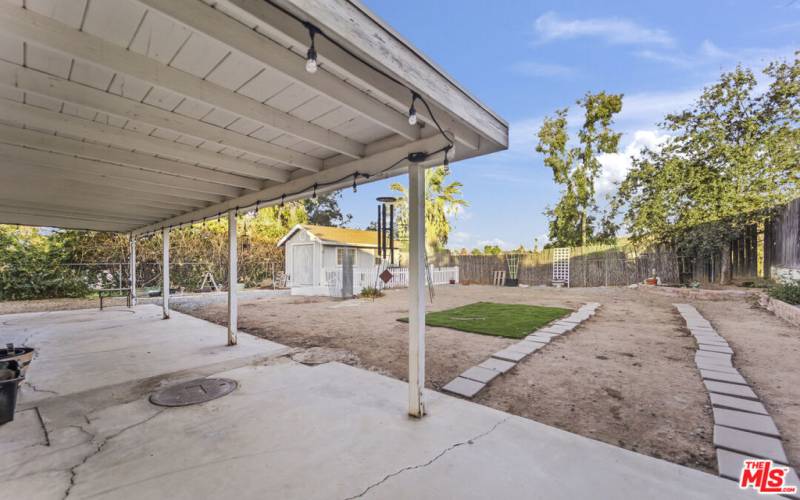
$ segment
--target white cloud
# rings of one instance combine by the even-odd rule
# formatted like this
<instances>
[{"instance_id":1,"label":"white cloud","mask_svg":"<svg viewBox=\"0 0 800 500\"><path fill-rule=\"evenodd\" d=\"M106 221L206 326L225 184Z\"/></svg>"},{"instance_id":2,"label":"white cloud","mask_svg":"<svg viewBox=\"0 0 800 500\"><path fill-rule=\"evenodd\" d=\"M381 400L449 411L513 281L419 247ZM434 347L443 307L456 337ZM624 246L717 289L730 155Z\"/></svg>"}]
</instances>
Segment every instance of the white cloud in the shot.
<instances>
[{"instance_id":1,"label":"white cloud","mask_svg":"<svg viewBox=\"0 0 800 500\"><path fill-rule=\"evenodd\" d=\"M538 77L564 77L573 76L576 72L574 68L559 64L543 63L532 61L520 61L512 66L512 71L523 76Z\"/></svg>"},{"instance_id":2,"label":"white cloud","mask_svg":"<svg viewBox=\"0 0 800 500\"><path fill-rule=\"evenodd\" d=\"M644 147L657 151L670 136L654 130L638 130L633 135L633 139L624 149L622 153L602 154L597 158L602 166L601 174L595 182L596 193L600 196L611 193L616 189L616 184L624 180L632 165L632 157L638 157Z\"/></svg>"},{"instance_id":3,"label":"white cloud","mask_svg":"<svg viewBox=\"0 0 800 500\"><path fill-rule=\"evenodd\" d=\"M503 249L508 248L507 242L501 239L497 238L486 240L482 240L478 241L478 246L481 248L488 245L497 246Z\"/></svg>"},{"instance_id":4,"label":"white cloud","mask_svg":"<svg viewBox=\"0 0 800 500\"><path fill-rule=\"evenodd\" d=\"M613 44L658 45L668 47L674 45L674 39L664 30L644 27L628 19L612 18L563 19L551 11L542 15L535 20L534 27L541 43L562 39L572 39L584 37L600 38Z\"/></svg>"},{"instance_id":5,"label":"white cloud","mask_svg":"<svg viewBox=\"0 0 800 500\"><path fill-rule=\"evenodd\" d=\"M459 247L468 246L472 236L469 232L461 231L455 231L449 235L448 246L453 247Z\"/></svg>"},{"instance_id":6,"label":"white cloud","mask_svg":"<svg viewBox=\"0 0 800 500\"><path fill-rule=\"evenodd\" d=\"M638 57L660 63L665 63L682 69L707 69L715 72L719 71L721 67L731 69L736 63L758 70L762 66L773 60L781 58L790 58L794 52L795 48L790 46L774 48L758 48L752 47L735 49L724 49L716 45L710 40L704 40L697 49L691 52L674 51L641 50L634 53Z\"/></svg>"}]
</instances>

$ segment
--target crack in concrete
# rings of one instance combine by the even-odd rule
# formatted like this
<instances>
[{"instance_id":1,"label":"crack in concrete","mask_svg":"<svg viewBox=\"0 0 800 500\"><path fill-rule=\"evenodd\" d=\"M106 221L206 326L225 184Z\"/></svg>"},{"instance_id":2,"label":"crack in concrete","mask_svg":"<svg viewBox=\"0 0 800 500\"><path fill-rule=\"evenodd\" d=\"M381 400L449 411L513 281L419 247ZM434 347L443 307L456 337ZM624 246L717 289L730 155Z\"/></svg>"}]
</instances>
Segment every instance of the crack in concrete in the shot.
<instances>
[{"instance_id":1,"label":"crack in concrete","mask_svg":"<svg viewBox=\"0 0 800 500\"><path fill-rule=\"evenodd\" d=\"M51 443L48 430L45 424L39 408L37 405L34 409L44 434L45 440L45 446L50 447Z\"/></svg>"},{"instance_id":2,"label":"crack in concrete","mask_svg":"<svg viewBox=\"0 0 800 500\"><path fill-rule=\"evenodd\" d=\"M394 477L409 471L427 467L431 465L448 453L457 448L464 445L470 445L482 438L490 434L500 426L509 420L512 416L509 416L504 419L494 424L490 429L479 434L465 441L455 443L446 448L429 460L421 464L404 467L385 476L377 482L371 484L360 493L356 495L348 497L344 500L352 500L361 498L373 489L381 485Z\"/></svg>"},{"instance_id":3,"label":"crack in concrete","mask_svg":"<svg viewBox=\"0 0 800 500\"><path fill-rule=\"evenodd\" d=\"M56 392L51 390L41 389L39 388L34 384L29 381L26 380L25 383L27 385L35 392L47 393L52 394L57 396L60 394Z\"/></svg>"},{"instance_id":4,"label":"crack in concrete","mask_svg":"<svg viewBox=\"0 0 800 500\"><path fill-rule=\"evenodd\" d=\"M70 496L72 490L77 483L78 468L85 464L94 456L100 453L109 442L129 430L133 428L144 424L155 418L169 408L164 408L157 411L152 415L139 422L127 426L95 443L95 450L89 453L77 464L69 468L70 479L69 484L66 489L63 498L65 500ZM97 435L92 433L80 426L85 432L91 436L90 441L94 441Z\"/></svg>"}]
</instances>

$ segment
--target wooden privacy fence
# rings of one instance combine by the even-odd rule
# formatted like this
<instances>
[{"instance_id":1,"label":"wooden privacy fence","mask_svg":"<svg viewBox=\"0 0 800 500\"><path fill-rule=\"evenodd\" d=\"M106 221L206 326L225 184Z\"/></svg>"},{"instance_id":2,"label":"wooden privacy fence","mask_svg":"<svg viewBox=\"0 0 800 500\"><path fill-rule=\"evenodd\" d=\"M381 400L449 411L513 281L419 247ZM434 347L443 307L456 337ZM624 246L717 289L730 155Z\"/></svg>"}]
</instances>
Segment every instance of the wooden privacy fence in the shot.
<instances>
[{"instance_id":1,"label":"wooden privacy fence","mask_svg":"<svg viewBox=\"0 0 800 500\"><path fill-rule=\"evenodd\" d=\"M663 283L679 283L678 257L671 253L663 252L643 254L635 257L628 257L623 251L611 250L581 255L579 249L574 249L569 266L571 287L624 286L641 282L650 277L654 268ZM434 259L436 266L458 266L460 282L492 285L494 271L507 271L506 255L457 255L439 254ZM518 277L519 283L533 286L552 285L552 252L545 251L540 253L530 253L520 254Z\"/></svg>"}]
</instances>

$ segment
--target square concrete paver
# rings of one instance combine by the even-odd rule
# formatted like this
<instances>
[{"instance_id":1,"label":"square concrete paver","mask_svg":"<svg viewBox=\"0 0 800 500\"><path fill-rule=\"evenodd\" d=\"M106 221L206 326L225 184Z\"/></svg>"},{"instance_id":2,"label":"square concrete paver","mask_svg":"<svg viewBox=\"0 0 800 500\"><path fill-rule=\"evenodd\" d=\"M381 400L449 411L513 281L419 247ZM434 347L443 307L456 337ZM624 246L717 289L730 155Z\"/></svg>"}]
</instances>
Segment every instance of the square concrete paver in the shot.
<instances>
[{"instance_id":1,"label":"square concrete paver","mask_svg":"<svg viewBox=\"0 0 800 500\"><path fill-rule=\"evenodd\" d=\"M787 459L780 439L778 439L736 429L715 425L713 441L716 447L748 455L774 460L782 463L786 463Z\"/></svg>"},{"instance_id":2,"label":"square concrete paver","mask_svg":"<svg viewBox=\"0 0 800 500\"><path fill-rule=\"evenodd\" d=\"M725 353L721 353L706 351L696 351L696 356L701 357L709 358L719 360L730 361L731 357L731 354Z\"/></svg>"},{"instance_id":3,"label":"square concrete paver","mask_svg":"<svg viewBox=\"0 0 800 500\"><path fill-rule=\"evenodd\" d=\"M506 349L517 351L527 355L532 353L542 347L545 344L529 341L523 341L510 345Z\"/></svg>"},{"instance_id":4,"label":"square concrete paver","mask_svg":"<svg viewBox=\"0 0 800 500\"><path fill-rule=\"evenodd\" d=\"M701 377L705 380L718 381L748 386L748 384L744 378L738 373L732 373L720 372L711 370L701 369Z\"/></svg>"},{"instance_id":5,"label":"square concrete paver","mask_svg":"<svg viewBox=\"0 0 800 500\"><path fill-rule=\"evenodd\" d=\"M736 384L708 380L704 380L704 384L709 392L734 396L757 401L758 397L749 386L745 386Z\"/></svg>"},{"instance_id":6,"label":"square concrete paver","mask_svg":"<svg viewBox=\"0 0 800 500\"><path fill-rule=\"evenodd\" d=\"M728 373L738 373L738 371L734 368L730 362L727 363L714 360L711 360L707 358L699 358L695 357L695 363L699 369L708 369Z\"/></svg>"},{"instance_id":7,"label":"square concrete paver","mask_svg":"<svg viewBox=\"0 0 800 500\"><path fill-rule=\"evenodd\" d=\"M527 354L509 349L505 349L492 354L492 357L503 360L517 362L525 358Z\"/></svg>"},{"instance_id":8,"label":"square concrete paver","mask_svg":"<svg viewBox=\"0 0 800 500\"><path fill-rule=\"evenodd\" d=\"M490 369L479 366L473 366L461 374L460 377L472 380L486 384L495 378L500 375L500 372Z\"/></svg>"},{"instance_id":9,"label":"square concrete paver","mask_svg":"<svg viewBox=\"0 0 800 500\"><path fill-rule=\"evenodd\" d=\"M702 339L697 339L698 345L701 346L706 345L710 346L714 346L729 347L729 345L726 340L708 339L704 339L700 338Z\"/></svg>"},{"instance_id":10,"label":"square concrete paver","mask_svg":"<svg viewBox=\"0 0 800 500\"><path fill-rule=\"evenodd\" d=\"M485 387L484 383L479 382L461 377L457 377L443 387L443 390L454 394L468 398L474 397L479 391Z\"/></svg>"},{"instance_id":11,"label":"square concrete paver","mask_svg":"<svg viewBox=\"0 0 800 500\"><path fill-rule=\"evenodd\" d=\"M733 354L732 348L731 350L730 347L720 346L711 346L707 344L700 344L699 348L701 351L714 352L728 354Z\"/></svg>"},{"instance_id":12,"label":"square concrete paver","mask_svg":"<svg viewBox=\"0 0 800 500\"><path fill-rule=\"evenodd\" d=\"M711 393L709 396L713 407L727 408L765 415L769 414L761 402L749 400L727 395Z\"/></svg>"},{"instance_id":13,"label":"square concrete paver","mask_svg":"<svg viewBox=\"0 0 800 500\"><path fill-rule=\"evenodd\" d=\"M770 416L766 415L759 415L751 413L734 410L718 408L714 408L713 412L715 424L770 436L779 438L780 434L774 422Z\"/></svg>"},{"instance_id":14,"label":"square concrete paver","mask_svg":"<svg viewBox=\"0 0 800 500\"><path fill-rule=\"evenodd\" d=\"M483 362L478 365L478 367L484 368L496 371L500 373L505 373L515 366L517 364L514 362L492 358L489 358Z\"/></svg>"},{"instance_id":15,"label":"square concrete paver","mask_svg":"<svg viewBox=\"0 0 800 500\"><path fill-rule=\"evenodd\" d=\"M545 344L549 343L551 339L556 336L548 336L542 335L537 333L537 334L527 336L525 341L535 342Z\"/></svg>"},{"instance_id":16,"label":"square concrete paver","mask_svg":"<svg viewBox=\"0 0 800 500\"><path fill-rule=\"evenodd\" d=\"M694 337L699 343L708 342L718 342L726 343L726 341L723 337L716 335L702 334L704 335L694 335Z\"/></svg>"}]
</instances>

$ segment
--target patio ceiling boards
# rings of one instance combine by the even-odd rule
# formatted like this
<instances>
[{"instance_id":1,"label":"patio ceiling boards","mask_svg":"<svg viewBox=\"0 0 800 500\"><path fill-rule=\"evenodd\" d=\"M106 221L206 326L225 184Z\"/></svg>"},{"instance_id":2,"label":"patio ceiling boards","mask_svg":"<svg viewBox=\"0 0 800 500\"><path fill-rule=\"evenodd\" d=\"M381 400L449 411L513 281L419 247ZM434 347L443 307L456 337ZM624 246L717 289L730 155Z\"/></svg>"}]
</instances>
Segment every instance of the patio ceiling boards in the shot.
<instances>
[{"instance_id":1,"label":"patio ceiling boards","mask_svg":"<svg viewBox=\"0 0 800 500\"><path fill-rule=\"evenodd\" d=\"M506 149L508 141L507 124L454 83L452 79L357 2L342 0L285 0L274 3L261 0L25 0L0 0L0 223L7 223L127 232L137 235L217 216L226 211L273 204L311 195L315 183L319 193L406 172L408 153L440 151L454 140L453 161ZM310 41L308 26L299 21L307 21L327 35L314 37L320 69L312 74L304 68ZM419 123L410 126L407 115L414 91L432 108L416 102ZM425 159L426 166L443 162L442 153ZM430 113L447 133L441 135Z\"/></svg>"}]
</instances>

